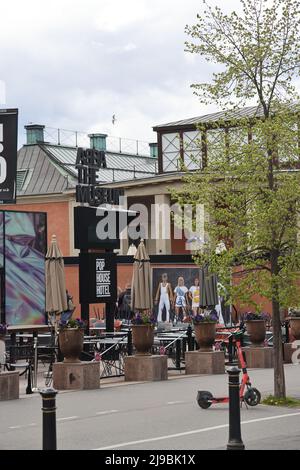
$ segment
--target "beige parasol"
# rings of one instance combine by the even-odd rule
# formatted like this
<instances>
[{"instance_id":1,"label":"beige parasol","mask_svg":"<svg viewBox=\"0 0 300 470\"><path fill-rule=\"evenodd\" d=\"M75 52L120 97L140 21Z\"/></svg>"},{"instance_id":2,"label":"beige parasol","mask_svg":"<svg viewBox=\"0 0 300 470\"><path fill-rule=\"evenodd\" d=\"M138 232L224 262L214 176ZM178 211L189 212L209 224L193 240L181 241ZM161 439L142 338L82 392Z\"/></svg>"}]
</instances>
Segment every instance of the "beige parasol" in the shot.
<instances>
[{"instance_id":1,"label":"beige parasol","mask_svg":"<svg viewBox=\"0 0 300 470\"><path fill-rule=\"evenodd\" d=\"M152 289L151 274L150 259L147 253L143 240L141 240L134 258L135 259L133 267L132 287L131 298L131 302L132 310L136 311L139 310L148 310L148 311L152 309Z\"/></svg>"},{"instance_id":2,"label":"beige parasol","mask_svg":"<svg viewBox=\"0 0 300 470\"><path fill-rule=\"evenodd\" d=\"M52 240L47 252L45 265L46 283L46 312L51 315L58 315L67 310L68 309L65 278L63 256L57 244L56 236L52 235Z\"/></svg>"}]
</instances>

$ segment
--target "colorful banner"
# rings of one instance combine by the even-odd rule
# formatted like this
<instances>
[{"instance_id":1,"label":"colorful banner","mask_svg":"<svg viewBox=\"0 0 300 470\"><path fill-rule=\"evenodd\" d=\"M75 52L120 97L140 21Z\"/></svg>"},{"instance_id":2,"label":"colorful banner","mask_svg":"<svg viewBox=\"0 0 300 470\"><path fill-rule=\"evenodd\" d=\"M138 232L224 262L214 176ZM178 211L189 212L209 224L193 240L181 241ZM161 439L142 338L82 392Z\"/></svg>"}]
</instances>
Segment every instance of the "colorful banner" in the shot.
<instances>
[{"instance_id":1,"label":"colorful banner","mask_svg":"<svg viewBox=\"0 0 300 470\"><path fill-rule=\"evenodd\" d=\"M6 211L1 213L0 222L0 261L4 259L4 266L5 276L4 280L5 316L6 323L9 325L28 325L45 324L45 262L46 240L46 214L42 213L33 213ZM4 234L4 258L3 255L3 243L1 246L1 238Z\"/></svg>"}]
</instances>

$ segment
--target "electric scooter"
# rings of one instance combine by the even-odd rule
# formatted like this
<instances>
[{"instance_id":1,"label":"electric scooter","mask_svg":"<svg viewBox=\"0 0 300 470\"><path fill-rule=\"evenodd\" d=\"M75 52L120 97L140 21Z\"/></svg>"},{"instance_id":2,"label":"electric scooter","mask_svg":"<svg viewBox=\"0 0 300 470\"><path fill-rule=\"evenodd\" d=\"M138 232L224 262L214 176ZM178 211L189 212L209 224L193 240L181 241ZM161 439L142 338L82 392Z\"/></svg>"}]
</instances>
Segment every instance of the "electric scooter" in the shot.
<instances>
[{"instance_id":1,"label":"electric scooter","mask_svg":"<svg viewBox=\"0 0 300 470\"><path fill-rule=\"evenodd\" d=\"M259 391L251 386L250 378L247 371L247 366L242 349L242 345L243 331L239 331L232 334L232 339L237 351L237 355L242 369L242 380L240 386L240 396L241 406L244 401L246 405L253 407L259 404L261 399L261 395ZM212 404L223 403L229 403L229 397L214 397L211 392L207 391L198 391L197 398L197 402L199 406L203 409L208 409Z\"/></svg>"}]
</instances>

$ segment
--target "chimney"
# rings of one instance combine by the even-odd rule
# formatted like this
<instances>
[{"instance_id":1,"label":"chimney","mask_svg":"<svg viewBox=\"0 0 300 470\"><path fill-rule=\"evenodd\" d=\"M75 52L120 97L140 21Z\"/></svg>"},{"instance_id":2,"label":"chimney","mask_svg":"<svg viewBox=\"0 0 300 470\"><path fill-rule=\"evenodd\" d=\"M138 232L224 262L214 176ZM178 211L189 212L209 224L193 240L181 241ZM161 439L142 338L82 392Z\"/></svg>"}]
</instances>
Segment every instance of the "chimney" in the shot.
<instances>
[{"instance_id":1,"label":"chimney","mask_svg":"<svg viewBox=\"0 0 300 470\"><path fill-rule=\"evenodd\" d=\"M39 142L44 142L44 130L45 126L43 125L34 124L30 124L25 126L27 139L26 140L27 145L30 145L35 144Z\"/></svg>"},{"instance_id":2,"label":"chimney","mask_svg":"<svg viewBox=\"0 0 300 470\"><path fill-rule=\"evenodd\" d=\"M149 144L150 150L150 156L154 158L158 158L158 144L156 143L151 143Z\"/></svg>"},{"instance_id":3,"label":"chimney","mask_svg":"<svg viewBox=\"0 0 300 470\"><path fill-rule=\"evenodd\" d=\"M90 139L90 148L93 149L100 151L106 151L106 142L107 134L95 133L97 134L89 134L88 136Z\"/></svg>"}]
</instances>

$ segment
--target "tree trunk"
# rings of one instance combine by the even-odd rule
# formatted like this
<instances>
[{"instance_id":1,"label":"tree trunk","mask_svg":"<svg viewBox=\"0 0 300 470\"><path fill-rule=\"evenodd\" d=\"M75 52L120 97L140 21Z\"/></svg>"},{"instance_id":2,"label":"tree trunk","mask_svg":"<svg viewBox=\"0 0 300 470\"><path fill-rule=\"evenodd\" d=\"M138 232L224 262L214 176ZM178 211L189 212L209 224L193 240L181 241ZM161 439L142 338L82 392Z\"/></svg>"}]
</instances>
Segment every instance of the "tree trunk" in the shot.
<instances>
[{"instance_id":1,"label":"tree trunk","mask_svg":"<svg viewBox=\"0 0 300 470\"><path fill-rule=\"evenodd\" d=\"M273 335L274 361L274 396L277 398L286 398L285 376L284 372L283 355L282 335L281 328L280 310L278 301L274 299L272 301L272 313Z\"/></svg>"},{"instance_id":2,"label":"tree trunk","mask_svg":"<svg viewBox=\"0 0 300 470\"><path fill-rule=\"evenodd\" d=\"M278 299L278 285L276 277L278 276L279 270L278 257L279 255L277 250L271 250L271 277L273 277L272 282L272 314L273 336L274 362L274 396L277 398L286 398L285 378L284 371L283 354L282 333L281 328L280 307Z\"/></svg>"},{"instance_id":3,"label":"tree trunk","mask_svg":"<svg viewBox=\"0 0 300 470\"><path fill-rule=\"evenodd\" d=\"M270 252L271 281L272 287L272 314L273 336L274 364L274 396L277 398L285 398L286 396L285 380L283 358L283 351L281 325L279 298L278 275L280 271L279 262L279 252L277 246L276 228L273 221L271 229L272 231L271 244L272 248ZM267 143L268 151L268 161L269 165L268 172L268 181L270 190L276 193L277 189L274 179L274 168L276 151L275 153L274 150L273 134L270 142ZM270 116L264 116L267 118Z\"/></svg>"}]
</instances>

